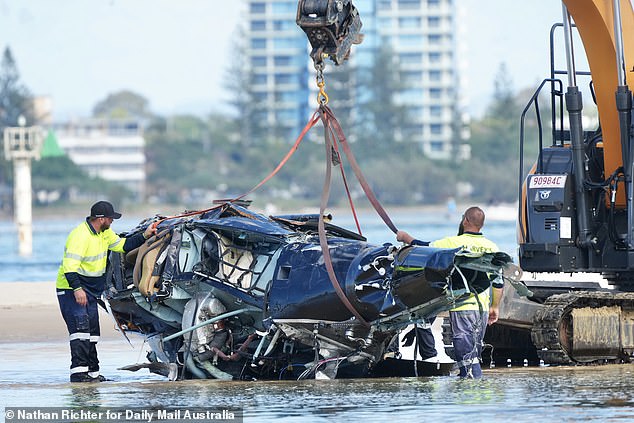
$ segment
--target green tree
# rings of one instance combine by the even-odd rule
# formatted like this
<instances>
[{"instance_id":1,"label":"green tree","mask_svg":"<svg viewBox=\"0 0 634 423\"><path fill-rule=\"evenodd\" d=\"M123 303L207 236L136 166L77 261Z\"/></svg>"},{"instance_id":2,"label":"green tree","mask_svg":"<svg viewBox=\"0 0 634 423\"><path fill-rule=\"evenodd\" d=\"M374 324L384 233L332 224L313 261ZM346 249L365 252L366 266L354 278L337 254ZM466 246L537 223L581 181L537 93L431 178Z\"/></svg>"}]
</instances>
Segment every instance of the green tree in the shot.
<instances>
[{"instance_id":1,"label":"green tree","mask_svg":"<svg viewBox=\"0 0 634 423\"><path fill-rule=\"evenodd\" d=\"M494 92L492 101L489 106L487 114L501 119L505 119L510 121L518 119L519 106L516 95L513 88L513 83L505 63L501 63L499 66L498 71L494 80Z\"/></svg>"},{"instance_id":2,"label":"green tree","mask_svg":"<svg viewBox=\"0 0 634 423\"><path fill-rule=\"evenodd\" d=\"M163 120L156 120L146 130L145 135L148 145L146 149L148 185L148 194L166 202L179 203L191 190L204 191L213 191L226 180L231 180L229 173L241 175L240 180L245 180L243 169L235 173L233 166L234 157L243 149L236 145L234 153L232 143L233 123L229 117L218 114L214 114L205 119L191 115L172 116Z\"/></svg>"},{"instance_id":3,"label":"green tree","mask_svg":"<svg viewBox=\"0 0 634 423\"><path fill-rule=\"evenodd\" d=\"M124 119L129 118L143 120L153 117L153 115L149 109L149 103L147 99L141 95L128 90L124 90L107 95L107 97L96 104L93 109L93 116L103 118Z\"/></svg>"},{"instance_id":4,"label":"green tree","mask_svg":"<svg viewBox=\"0 0 634 423\"><path fill-rule=\"evenodd\" d=\"M363 154L372 157L381 157L397 148L403 137L401 129L405 127L408 120L408 105L397 101L397 94L406 87L400 81L397 57L388 43L383 43L378 52L371 67L363 70L360 77L361 85L360 93L368 93L359 97L361 105L359 111L361 122L366 122L362 132L367 135L363 139L364 147Z\"/></svg>"},{"instance_id":5,"label":"green tree","mask_svg":"<svg viewBox=\"0 0 634 423\"><path fill-rule=\"evenodd\" d=\"M30 91L20 80L20 75L16 63L9 47L5 47L0 64L0 140L2 142L4 127L17 126L19 116L24 116L29 124L37 124L34 116L32 98ZM12 180L11 166L4 156L4 154L0 154L0 188ZM8 202L11 200L4 198L2 202Z\"/></svg>"},{"instance_id":6,"label":"green tree","mask_svg":"<svg viewBox=\"0 0 634 423\"><path fill-rule=\"evenodd\" d=\"M6 46L0 64L0 134L6 126L18 126L18 118L20 115L24 116L29 124L36 124L33 109L32 96L28 88L20 82L20 75L17 66L10 49Z\"/></svg>"},{"instance_id":7,"label":"green tree","mask_svg":"<svg viewBox=\"0 0 634 423\"><path fill-rule=\"evenodd\" d=\"M437 162L421 156L391 154L379 159L371 160L364 165L363 171L370 185L379 199L387 204L404 205L436 204L444 202L447 196L453 189L457 180L457 175L448 162Z\"/></svg>"},{"instance_id":8,"label":"green tree","mask_svg":"<svg viewBox=\"0 0 634 423\"><path fill-rule=\"evenodd\" d=\"M522 112L535 89L530 89L514 92L505 64L501 64L494 80L495 88L492 100L481 119L473 121L471 127L471 143L472 160L460 170L463 180L469 180L474 187L474 196L483 200L518 201L518 185L520 122ZM535 110L529 110L525 120L524 135L525 139L524 158L525 172L531 166L537 156L538 148L538 128ZM543 99L540 102L540 114L542 118L544 145L550 145L550 102Z\"/></svg>"},{"instance_id":9,"label":"green tree","mask_svg":"<svg viewBox=\"0 0 634 423\"><path fill-rule=\"evenodd\" d=\"M45 157L38 161L32 161L32 184L34 192L43 191L51 192L57 190L60 194L60 201L68 201L73 191L102 194L102 193L119 192L119 196L124 197L131 194L127 190L122 189L120 185L111 183L98 178L91 177L68 158L65 154L64 156ZM114 199L111 195L109 198Z\"/></svg>"},{"instance_id":10,"label":"green tree","mask_svg":"<svg viewBox=\"0 0 634 423\"><path fill-rule=\"evenodd\" d=\"M51 197L55 198L56 196L45 196L41 204L47 206L51 203L69 201L74 192L88 193L98 195L106 194L112 201L119 200L131 196L129 190L122 187L118 184L90 176L70 159L58 145L56 136L53 131L49 131L44 143L41 153L41 159L32 162L32 181L33 191L39 194L43 192L48 194L55 193L59 197L51 201ZM39 201L39 195L35 197L35 201Z\"/></svg>"},{"instance_id":11,"label":"green tree","mask_svg":"<svg viewBox=\"0 0 634 423\"><path fill-rule=\"evenodd\" d=\"M228 102L235 109L235 126L239 132L238 142L243 145L250 145L259 143L266 140L268 132L266 103L258 93L253 90L254 81L257 77L252 66L248 62L244 44L238 40L247 40L242 30L238 30L238 36L233 38L232 54L228 67L225 72L224 87L232 95Z\"/></svg>"},{"instance_id":12,"label":"green tree","mask_svg":"<svg viewBox=\"0 0 634 423\"><path fill-rule=\"evenodd\" d=\"M483 119L474 122L472 126L471 149L473 158L486 163L503 163L513 159L517 159L519 154L519 143L518 139L519 129L519 120L522 109L521 103L514 93L511 79L510 79L505 65L501 64L494 81L495 87L493 98L485 113Z\"/></svg>"}]
</instances>

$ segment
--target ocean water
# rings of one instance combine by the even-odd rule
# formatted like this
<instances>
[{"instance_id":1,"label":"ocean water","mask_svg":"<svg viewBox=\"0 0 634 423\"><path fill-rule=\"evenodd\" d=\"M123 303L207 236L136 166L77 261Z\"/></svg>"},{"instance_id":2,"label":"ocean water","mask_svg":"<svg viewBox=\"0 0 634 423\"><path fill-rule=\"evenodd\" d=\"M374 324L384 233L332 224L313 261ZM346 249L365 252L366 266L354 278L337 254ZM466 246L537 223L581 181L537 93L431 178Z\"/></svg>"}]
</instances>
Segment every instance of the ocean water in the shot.
<instances>
[{"instance_id":1,"label":"ocean water","mask_svg":"<svg viewBox=\"0 0 634 423\"><path fill-rule=\"evenodd\" d=\"M58 219L39 219L33 221L33 254L29 257L21 257L18 253L18 239L16 225L10 220L0 221L0 282L23 281L53 281L56 277L57 269L60 263L67 235L80 221L76 220ZM431 241L456 233L461 214L451 214L443 212L410 212L390 213L391 219L398 228L409 232L421 240ZM514 220L500 220L490 219L485 223L484 234L499 245L501 250L515 257L517 249ZM370 242L376 244L391 243L396 244L395 236L376 214L367 212L358 215L362 233ZM116 231L124 231L135 227L142 218L126 217L114 222L112 228ZM355 220L349 213L344 215L334 215L333 223L356 232Z\"/></svg>"}]
</instances>

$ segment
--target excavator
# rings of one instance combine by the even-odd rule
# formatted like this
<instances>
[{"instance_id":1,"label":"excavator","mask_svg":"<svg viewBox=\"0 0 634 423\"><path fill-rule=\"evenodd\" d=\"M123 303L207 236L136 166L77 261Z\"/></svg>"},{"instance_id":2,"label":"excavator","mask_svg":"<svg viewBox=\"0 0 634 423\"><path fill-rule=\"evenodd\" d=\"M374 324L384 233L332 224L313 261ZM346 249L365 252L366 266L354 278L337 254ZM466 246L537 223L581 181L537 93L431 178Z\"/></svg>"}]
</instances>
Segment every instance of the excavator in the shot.
<instances>
[{"instance_id":1,"label":"excavator","mask_svg":"<svg viewBox=\"0 0 634 423\"><path fill-rule=\"evenodd\" d=\"M632 125L632 83L634 68L634 13L630 0L562 0L562 22L553 26L550 35L550 74L539 86L523 111L520 124L520 163L518 175L518 254L521 268L532 277L524 278L524 282L533 293L531 297L520 296L515 290L507 289L501 306L499 322L488 329L485 342L492 346L491 360L502 359L540 361L550 364L629 362L634 352L634 131ZM360 42L358 13L350 1L327 1L303 0L299 2L297 23L306 32L313 48L311 56L319 73L323 66L322 57L329 57L337 65L346 58L351 44ZM538 131L533 142L538 144L536 158L525 157L525 123L533 111ZM580 38L590 70L577 70L575 44ZM562 50L562 43L566 69L558 69L556 52ZM595 106L585 106L583 94L588 92ZM589 124L588 114L598 116L598 123ZM545 96L549 99L550 107L539 107ZM543 110L550 110L550 119L542 118ZM525 171L523 163L534 161L533 166ZM589 81L586 89L579 81ZM549 131L551 141L543 141Z\"/></svg>"},{"instance_id":2,"label":"excavator","mask_svg":"<svg viewBox=\"0 0 634 423\"><path fill-rule=\"evenodd\" d=\"M522 299L509 291L503 301L499 323L490 327L485 341L494 347L491 359L540 360L547 364L564 364L630 362L634 351L634 131L632 125L632 88L634 67L634 14L630 0L563 0L562 5L562 23L553 26L550 37L551 55L550 77L543 81L526 106L520 120L520 149L518 230L519 262L526 275L533 271L534 277L524 281L534 296ZM534 141L539 144L537 158L530 170L524 171L525 129L527 120L533 115L539 129ZM597 122L591 125L584 111L585 105L580 80L589 79L587 90L596 106ZM578 70L575 58L575 40L581 38L590 71ZM563 31L565 70L555 66L555 39ZM540 105L549 87L550 121L541 117ZM550 132L551 143L544 143L545 132Z\"/></svg>"}]
</instances>

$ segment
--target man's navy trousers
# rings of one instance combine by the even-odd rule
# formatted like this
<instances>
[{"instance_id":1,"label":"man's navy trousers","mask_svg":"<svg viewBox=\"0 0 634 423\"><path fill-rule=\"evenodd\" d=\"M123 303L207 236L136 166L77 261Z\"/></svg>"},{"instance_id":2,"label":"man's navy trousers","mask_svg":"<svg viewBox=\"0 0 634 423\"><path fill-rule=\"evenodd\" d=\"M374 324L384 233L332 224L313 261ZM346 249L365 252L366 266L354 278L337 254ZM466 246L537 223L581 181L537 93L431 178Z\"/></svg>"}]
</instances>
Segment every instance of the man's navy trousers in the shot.
<instances>
[{"instance_id":1,"label":"man's navy trousers","mask_svg":"<svg viewBox=\"0 0 634 423\"><path fill-rule=\"evenodd\" d=\"M88 305L82 306L77 303L72 289L57 289L57 295L61 312L66 324L69 334L71 357L71 364L70 368L71 378L76 374L86 373L93 378L99 376L99 363L96 346L100 335L100 330L97 303L97 299L92 295L87 292Z\"/></svg>"}]
</instances>

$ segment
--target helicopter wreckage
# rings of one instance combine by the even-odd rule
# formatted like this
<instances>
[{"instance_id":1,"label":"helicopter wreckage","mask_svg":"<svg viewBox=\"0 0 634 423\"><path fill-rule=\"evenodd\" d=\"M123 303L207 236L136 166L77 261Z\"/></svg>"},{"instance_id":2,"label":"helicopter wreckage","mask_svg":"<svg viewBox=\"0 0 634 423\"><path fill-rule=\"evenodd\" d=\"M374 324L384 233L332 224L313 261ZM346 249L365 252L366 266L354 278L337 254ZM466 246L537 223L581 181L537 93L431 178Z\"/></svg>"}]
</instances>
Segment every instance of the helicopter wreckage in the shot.
<instances>
[{"instance_id":1,"label":"helicopter wreckage","mask_svg":"<svg viewBox=\"0 0 634 423\"><path fill-rule=\"evenodd\" d=\"M147 363L135 364L121 368L128 370L147 368L172 380L179 377L239 380L366 377L376 375L398 375L385 365L386 352L401 330L412 323L429 322L439 313L460 304L472 291L479 292L489 288L489 274L497 274L521 289L520 270L506 253L475 254L459 249L441 249L424 246L371 245L363 236L329 223L324 224L328 252L324 255L318 235L319 215L290 215L266 217L234 203L226 203L195 216L147 219L125 235L129 236L152 224L157 225L157 233L137 249L126 254L111 253L106 292L101 298L122 331L140 333L151 347ZM335 277L328 273L328 260Z\"/></svg>"}]
</instances>

